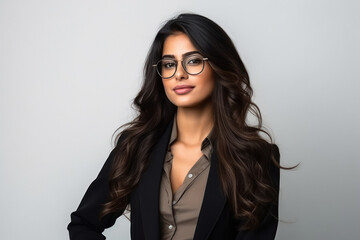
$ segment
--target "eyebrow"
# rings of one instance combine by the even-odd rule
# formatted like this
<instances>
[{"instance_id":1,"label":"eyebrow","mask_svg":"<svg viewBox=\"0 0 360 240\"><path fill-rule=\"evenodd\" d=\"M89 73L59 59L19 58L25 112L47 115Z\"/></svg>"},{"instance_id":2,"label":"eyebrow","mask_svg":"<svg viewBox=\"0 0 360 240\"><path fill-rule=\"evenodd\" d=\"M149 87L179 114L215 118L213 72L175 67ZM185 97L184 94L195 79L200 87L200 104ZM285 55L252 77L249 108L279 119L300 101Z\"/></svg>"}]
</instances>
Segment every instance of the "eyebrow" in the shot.
<instances>
[{"instance_id":1,"label":"eyebrow","mask_svg":"<svg viewBox=\"0 0 360 240\"><path fill-rule=\"evenodd\" d=\"M189 51L191 52L187 52L183 54L182 55L183 58L189 56L189 55L198 54L202 54L198 51ZM163 54L162 59L167 58L171 58L175 59L175 56L173 55L164 55Z\"/></svg>"}]
</instances>

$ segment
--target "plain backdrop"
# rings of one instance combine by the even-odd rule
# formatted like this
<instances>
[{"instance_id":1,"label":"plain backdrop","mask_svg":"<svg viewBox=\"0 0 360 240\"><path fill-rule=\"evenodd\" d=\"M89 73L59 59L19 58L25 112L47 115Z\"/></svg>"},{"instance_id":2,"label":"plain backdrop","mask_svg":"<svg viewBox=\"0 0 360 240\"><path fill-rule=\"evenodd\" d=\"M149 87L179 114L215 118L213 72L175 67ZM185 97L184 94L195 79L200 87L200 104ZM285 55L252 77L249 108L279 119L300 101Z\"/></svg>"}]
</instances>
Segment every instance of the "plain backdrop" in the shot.
<instances>
[{"instance_id":1,"label":"plain backdrop","mask_svg":"<svg viewBox=\"0 0 360 240\"><path fill-rule=\"evenodd\" d=\"M254 100L262 111L265 125L269 128L281 150L281 162L285 167L300 163L298 169L281 173L280 220L276 240L358 239L360 232L359 141L360 41L360 3L355 0L304 0L180 1L42 0L0 0L0 238L6 240L20 239L57 240L69 238L66 227L70 220L70 213L75 210L88 186L98 173L113 146L112 135L116 128L134 118L131 103L141 85L143 64L155 34L163 22L181 12L194 12L207 16L224 28L233 40L249 72L255 93ZM121 216L114 226L104 232L108 239L129 239L129 221Z\"/></svg>"}]
</instances>

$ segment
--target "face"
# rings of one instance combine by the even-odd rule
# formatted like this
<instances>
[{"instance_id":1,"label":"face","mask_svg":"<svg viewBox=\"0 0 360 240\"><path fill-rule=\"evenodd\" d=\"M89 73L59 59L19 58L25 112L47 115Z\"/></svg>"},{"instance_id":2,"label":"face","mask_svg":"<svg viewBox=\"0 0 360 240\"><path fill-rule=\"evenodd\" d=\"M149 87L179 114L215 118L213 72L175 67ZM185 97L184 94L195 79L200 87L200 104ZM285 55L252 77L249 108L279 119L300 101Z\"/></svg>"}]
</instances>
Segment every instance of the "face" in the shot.
<instances>
[{"instance_id":1,"label":"face","mask_svg":"<svg viewBox=\"0 0 360 240\"><path fill-rule=\"evenodd\" d=\"M185 57L188 67L190 74L193 69L196 71L196 59L203 58L187 36L185 33L177 33L167 37L164 43L162 56L163 60L172 59L178 62L177 66L177 70L174 76L162 80L166 95L171 102L178 107L182 107L186 108L191 107L198 107L205 106L211 103L211 96L213 92L215 84L214 75L213 71L208 62L209 61L205 61L205 65L201 73L197 75L188 74L184 69L181 62ZM195 58L191 58L191 56L196 56Z\"/></svg>"}]
</instances>

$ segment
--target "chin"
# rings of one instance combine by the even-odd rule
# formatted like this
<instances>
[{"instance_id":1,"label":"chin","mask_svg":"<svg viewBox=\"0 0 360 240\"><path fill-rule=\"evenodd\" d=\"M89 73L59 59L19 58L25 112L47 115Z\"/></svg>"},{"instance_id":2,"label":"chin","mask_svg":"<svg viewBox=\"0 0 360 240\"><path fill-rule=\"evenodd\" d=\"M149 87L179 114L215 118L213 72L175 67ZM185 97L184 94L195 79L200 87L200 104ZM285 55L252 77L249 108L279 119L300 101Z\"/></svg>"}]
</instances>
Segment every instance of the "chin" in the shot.
<instances>
[{"instance_id":1,"label":"chin","mask_svg":"<svg viewBox=\"0 0 360 240\"><path fill-rule=\"evenodd\" d=\"M197 104L183 103L175 103L173 104L179 108L192 108L196 107Z\"/></svg>"},{"instance_id":2,"label":"chin","mask_svg":"<svg viewBox=\"0 0 360 240\"><path fill-rule=\"evenodd\" d=\"M209 101L193 102L195 101L184 102L174 101L173 104L179 108L203 108L207 107L210 103Z\"/></svg>"},{"instance_id":3,"label":"chin","mask_svg":"<svg viewBox=\"0 0 360 240\"><path fill-rule=\"evenodd\" d=\"M199 97L201 98L194 96L176 96L168 95L168 98L173 104L179 108L198 108L207 107L212 102L210 96L204 97Z\"/></svg>"}]
</instances>

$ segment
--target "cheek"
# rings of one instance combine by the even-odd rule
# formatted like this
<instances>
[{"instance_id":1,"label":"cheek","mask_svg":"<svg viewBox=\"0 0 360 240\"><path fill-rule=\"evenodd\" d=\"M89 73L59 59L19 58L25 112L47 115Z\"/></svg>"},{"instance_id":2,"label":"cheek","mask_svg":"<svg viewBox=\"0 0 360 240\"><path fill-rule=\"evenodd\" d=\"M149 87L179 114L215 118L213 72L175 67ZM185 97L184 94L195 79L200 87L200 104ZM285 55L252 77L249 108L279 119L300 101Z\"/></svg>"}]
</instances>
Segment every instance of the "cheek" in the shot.
<instances>
[{"instance_id":1,"label":"cheek","mask_svg":"<svg viewBox=\"0 0 360 240\"><path fill-rule=\"evenodd\" d=\"M213 74L206 74L208 75L204 76L204 81L203 79L202 85L204 90L207 94L211 94L214 91L215 87L215 80L213 76Z\"/></svg>"},{"instance_id":2,"label":"cheek","mask_svg":"<svg viewBox=\"0 0 360 240\"><path fill-rule=\"evenodd\" d=\"M162 81L163 86L165 93L165 94L167 97L168 99L169 97L170 91L169 93L170 89L169 86L167 85L169 85L166 81Z\"/></svg>"},{"instance_id":3,"label":"cheek","mask_svg":"<svg viewBox=\"0 0 360 240\"><path fill-rule=\"evenodd\" d=\"M214 88L215 85L213 80L210 81L209 80L206 84L205 82L206 86L205 87L206 91L206 95L210 95L209 96L213 94L214 90L215 86Z\"/></svg>"}]
</instances>

